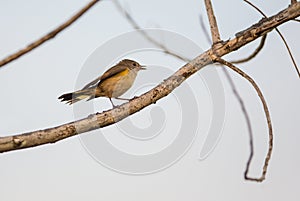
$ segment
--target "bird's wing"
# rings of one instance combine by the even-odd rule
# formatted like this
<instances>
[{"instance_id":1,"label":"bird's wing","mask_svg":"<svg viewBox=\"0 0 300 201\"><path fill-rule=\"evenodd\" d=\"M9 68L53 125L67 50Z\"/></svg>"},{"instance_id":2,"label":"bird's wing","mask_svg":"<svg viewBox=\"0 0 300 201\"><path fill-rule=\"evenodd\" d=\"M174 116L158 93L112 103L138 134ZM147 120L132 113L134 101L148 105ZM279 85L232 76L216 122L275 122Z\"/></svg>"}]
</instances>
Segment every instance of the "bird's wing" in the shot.
<instances>
[{"instance_id":1,"label":"bird's wing","mask_svg":"<svg viewBox=\"0 0 300 201\"><path fill-rule=\"evenodd\" d=\"M92 86L93 86L101 80L101 76L97 78L83 87L82 90L86 89Z\"/></svg>"},{"instance_id":2,"label":"bird's wing","mask_svg":"<svg viewBox=\"0 0 300 201\"><path fill-rule=\"evenodd\" d=\"M103 75L97 78L83 87L83 89L86 89L90 87L95 85L96 84L100 81L104 81L106 79L123 71L127 69L127 67L123 65L116 65L112 67L105 72L104 71Z\"/></svg>"},{"instance_id":3,"label":"bird's wing","mask_svg":"<svg viewBox=\"0 0 300 201\"><path fill-rule=\"evenodd\" d=\"M100 80L103 81L111 77L112 76L117 74L127 69L128 68L124 65L116 65L106 71L101 77Z\"/></svg>"}]
</instances>

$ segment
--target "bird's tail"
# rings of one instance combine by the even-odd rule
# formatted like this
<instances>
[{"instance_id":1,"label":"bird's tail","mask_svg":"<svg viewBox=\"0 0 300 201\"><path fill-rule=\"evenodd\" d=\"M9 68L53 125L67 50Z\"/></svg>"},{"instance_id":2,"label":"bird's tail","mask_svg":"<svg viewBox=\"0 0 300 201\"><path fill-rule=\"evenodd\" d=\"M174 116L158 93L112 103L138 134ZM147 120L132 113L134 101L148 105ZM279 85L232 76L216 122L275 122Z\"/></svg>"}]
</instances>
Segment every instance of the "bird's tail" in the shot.
<instances>
[{"instance_id":1,"label":"bird's tail","mask_svg":"<svg viewBox=\"0 0 300 201\"><path fill-rule=\"evenodd\" d=\"M73 104L81 100L88 98L89 101L95 97L96 88L94 87L91 88L89 88L73 92L74 93L68 93L64 94L57 98L60 99L63 103L64 101L68 104Z\"/></svg>"}]
</instances>

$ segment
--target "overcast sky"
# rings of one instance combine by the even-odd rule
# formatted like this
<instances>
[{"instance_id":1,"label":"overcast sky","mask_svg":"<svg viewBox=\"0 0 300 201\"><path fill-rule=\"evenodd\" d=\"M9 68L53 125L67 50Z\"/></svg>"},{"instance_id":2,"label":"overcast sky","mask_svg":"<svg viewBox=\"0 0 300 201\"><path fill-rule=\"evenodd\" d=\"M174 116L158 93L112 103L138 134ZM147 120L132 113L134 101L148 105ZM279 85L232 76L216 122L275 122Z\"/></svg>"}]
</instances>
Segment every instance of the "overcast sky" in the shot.
<instances>
[{"instance_id":1,"label":"overcast sky","mask_svg":"<svg viewBox=\"0 0 300 201\"><path fill-rule=\"evenodd\" d=\"M300 119L299 106L300 98L298 77L282 41L276 33L272 32L268 36L265 47L257 57L250 62L239 66L256 80L265 95L272 116L274 135L274 149L266 180L261 184L245 181L243 175L249 151L247 128L240 108L222 72L216 66L210 66L190 78L186 84L178 88L169 96L117 125L84 134L81 138L76 136L53 144L1 154L0 159L0 188L1 200L50 200L110 200L163 200L167 201L198 200L299 200L299 168L300 162L299 129L297 124ZM19 59L0 69L1 110L0 121L0 136L12 135L56 126L88 115L93 112L100 112L110 108L109 101L103 98L87 103L83 102L73 108L58 101L57 97L64 93L77 89L100 75L109 67L122 58L130 58L149 66L148 70L139 74L135 85L124 97L138 95L159 83L185 63L156 50L139 36L122 16L111 1L106 0L100 2L79 20L52 40ZM199 15L203 16L207 27L204 2L188 0L184 1L158 0L147 1L123 0L122 4L143 28L155 28L154 35L179 53L192 58L200 54L210 47L200 26ZM17 50L58 26L88 2L78 0L68 1L64 0L42 1L31 0L23 1L0 1L0 24L1 28L0 47L1 58ZM260 175L267 148L267 127L261 104L251 86L244 80L232 73L236 85L245 102L253 126L255 153L250 172L251 176ZM240 0L229 1L213 1L222 39L233 38L235 34L261 19L261 15ZM290 22L280 27L299 66L300 62L299 40L300 30L297 22ZM290 1L262 2L257 0L253 2L268 15L272 15L287 7ZM254 43L226 57L228 60L248 55L258 44L258 40ZM201 153L207 145L208 156L204 158ZM214 77L213 85L209 82L218 71L220 77ZM208 137L213 135L214 141L207 142ZM212 100L215 94L219 98Z\"/></svg>"}]
</instances>

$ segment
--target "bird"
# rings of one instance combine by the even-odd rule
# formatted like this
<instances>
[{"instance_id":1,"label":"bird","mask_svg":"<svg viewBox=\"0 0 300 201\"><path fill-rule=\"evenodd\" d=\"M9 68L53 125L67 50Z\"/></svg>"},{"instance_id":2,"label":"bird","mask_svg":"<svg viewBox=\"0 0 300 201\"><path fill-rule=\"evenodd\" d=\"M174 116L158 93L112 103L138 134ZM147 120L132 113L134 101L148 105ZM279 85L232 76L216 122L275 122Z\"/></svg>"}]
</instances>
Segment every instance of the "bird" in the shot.
<instances>
[{"instance_id":1,"label":"bird","mask_svg":"<svg viewBox=\"0 0 300 201\"><path fill-rule=\"evenodd\" d=\"M136 78L137 74L140 70L146 70L145 66L141 65L137 62L133 60L128 59L124 59L118 63L114 66L110 68L99 77L94 80L86 85L80 90L73 92L64 94L58 97L59 101L65 102L70 105L82 100L86 99L88 101L100 97L105 97L109 98L113 108L116 107L112 101L112 98L123 100L128 100L130 99L121 98L119 97L123 94L132 86Z\"/></svg>"}]
</instances>

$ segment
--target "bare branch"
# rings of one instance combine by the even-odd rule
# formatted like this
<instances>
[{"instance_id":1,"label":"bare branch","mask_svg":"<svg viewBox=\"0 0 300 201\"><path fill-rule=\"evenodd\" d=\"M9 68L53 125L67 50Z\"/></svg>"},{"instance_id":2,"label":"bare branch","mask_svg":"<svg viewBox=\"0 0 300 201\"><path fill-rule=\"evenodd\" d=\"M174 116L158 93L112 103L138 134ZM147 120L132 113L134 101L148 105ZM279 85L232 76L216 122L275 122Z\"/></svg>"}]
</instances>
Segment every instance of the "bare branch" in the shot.
<instances>
[{"instance_id":1,"label":"bare branch","mask_svg":"<svg viewBox=\"0 0 300 201\"><path fill-rule=\"evenodd\" d=\"M290 49L284 37L281 32L280 32L278 28L275 28L275 29L281 38L285 45L287 49L291 59L292 59L293 64L295 68L295 70L296 70L299 77L300 79L300 72L296 62Z\"/></svg>"},{"instance_id":2,"label":"bare branch","mask_svg":"<svg viewBox=\"0 0 300 201\"><path fill-rule=\"evenodd\" d=\"M250 139L250 153L249 158L247 162L246 169L244 174L244 178L247 180L261 182L265 179L269 162L272 154L273 144L273 133L271 119L268 107L265 99L259 87L256 83L251 77L241 70L229 62L226 61L220 58L216 58L215 61L227 66L239 74L247 80L249 81L256 91L263 105L263 107L267 121L269 132L269 147L267 155L265 159L265 160L261 177L257 178L251 177L248 176L249 169L253 156L254 152L253 143L253 136L251 127L249 127L250 122L249 117L246 116L248 127ZM243 105L243 111L246 111L244 107L243 103L240 104Z\"/></svg>"},{"instance_id":3,"label":"bare branch","mask_svg":"<svg viewBox=\"0 0 300 201\"><path fill-rule=\"evenodd\" d=\"M262 36L262 37L259 45L251 55L243 59L238 60L234 61L231 61L231 63L236 64L247 62L254 58L262 49L265 43L267 36L268 35L266 35Z\"/></svg>"},{"instance_id":4,"label":"bare branch","mask_svg":"<svg viewBox=\"0 0 300 201\"><path fill-rule=\"evenodd\" d=\"M120 13L124 14L124 16L131 25L131 26L142 34L147 40L163 50L164 52L165 53L175 57L185 62L188 62L192 60L188 58L187 58L176 53L170 50L164 45L161 43L157 41L151 37L143 30L129 13L124 9L122 7L119 1L117 0L113 0L113 1L120 12Z\"/></svg>"},{"instance_id":5,"label":"bare branch","mask_svg":"<svg viewBox=\"0 0 300 201\"><path fill-rule=\"evenodd\" d=\"M54 143L58 141L75 135L93 130L110 125L123 119L128 116L141 110L151 104L166 96L182 83L188 77L212 62L215 56L216 55L220 57L238 49L247 44L264 35L285 22L300 16L300 3L297 2L286 9L271 17L261 21L253 25L247 29L236 34L236 37L223 43L218 47L213 50L209 49L181 68L171 76L156 87L140 96L133 99L131 101L111 110L100 113L93 114L86 118L80 120L44 130L36 131L18 135L4 137L0 137L0 152L5 152L14 150L27 148L49 143Z\"/></svg>"},{"instance_id":6,"label":"bare branch","mask_svg":"<svg viewBox=\"0 0 300 201\"><path fill-rule=\"evenodd\" d=\"M220 36L217 23L213 10L212 5L210 0L205 0L205 4L208 17L209 21L210 27L212 38L213 44L215 44L221 41L220 38Z\"/></svg>"},{"instance_id":7,"label":"bare branch","mask_svg":"<svg viewBox=\"0 0 300 201\"><path fill-rule=\"evenodd\" d=\"M2 60L0 62L0 67L1 67L15 60L29 52L41 45L45 42L53 38L59 33L76 21L78 19L91 8L98 2L101 0L93 0L90 2L77 13L68 20L58 27L52 31L35 41L30 44L24 48L15 53L8 56Z\"/></svg>"},{"instance_id":8,"label":"bare branch","mask_svg":"<svg viewBox=\"0 0 300 201\"><path fill-rule=\"evenodd\" d=\"M287 49L294 66L299 78L300 78L300 72L295 60L289 47L284 37L281 33L277 27L275 27L276 32L277 32L283 41ZM268 17L257 7L253 4L247 0L243 0L247 3L254 8L266 18ZM297 1L293 3L291 4L293 5L298 2Z\"/></svg>"}]
</instances>

